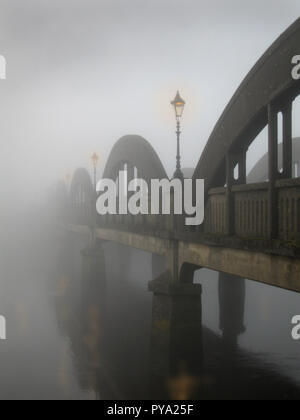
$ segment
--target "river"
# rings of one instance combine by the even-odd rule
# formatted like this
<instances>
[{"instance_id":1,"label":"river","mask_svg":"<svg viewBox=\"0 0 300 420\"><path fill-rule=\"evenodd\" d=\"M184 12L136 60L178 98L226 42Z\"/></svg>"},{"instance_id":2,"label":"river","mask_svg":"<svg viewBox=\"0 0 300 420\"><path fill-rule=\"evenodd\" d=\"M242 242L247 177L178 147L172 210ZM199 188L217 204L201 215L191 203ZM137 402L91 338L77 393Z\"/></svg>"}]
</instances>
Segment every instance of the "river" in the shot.
<instances>
[{"instance_id":1,"label":"river","mask_svg":"<svg viewBox=\"0 0 300 420\"><path fill-rule=\"evenodd\" d=\"M103 245L105 258L105 273L101 274L106 291L92 281L86 296L83 282L81 250L86 246L86 239L67 235L42 222L37 230L33 222L24 226L20 223L17 229L7 229L1 240L0 289L0 313L7 319L7 341L0 341L1 374L0 379L0 399L65 399L70 400L167 398L174 399L298 399L300 395L300 369L299 358L300 342L293 341L291 335L291 318L300 312L300 296L295 293L274 288L248 280L220 277L218 273L202 269L195 274L195 282L202 285L202 333L194 349L184 352L184 342L179 345L183 362L176 371L168 373L168 366L164 366L160 376L152 375L153 352L166 351L156 347L151 337L153 296L147 289L152 276L152 260L149 254L107 243ZM167 357L159 363L171 363L178 350L171 345Z\"/></svg>"}]
</instances>

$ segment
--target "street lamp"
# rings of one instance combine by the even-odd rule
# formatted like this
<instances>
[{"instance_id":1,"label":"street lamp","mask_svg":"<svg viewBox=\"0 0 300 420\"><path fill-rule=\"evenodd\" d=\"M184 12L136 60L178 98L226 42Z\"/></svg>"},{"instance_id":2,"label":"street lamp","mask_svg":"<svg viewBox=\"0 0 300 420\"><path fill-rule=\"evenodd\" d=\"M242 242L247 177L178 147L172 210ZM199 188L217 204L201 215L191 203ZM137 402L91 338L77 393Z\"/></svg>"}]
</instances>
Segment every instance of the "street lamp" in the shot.
<instances>
[{"instance_id":1,"label":"street lamp","mask_svg":"<svg viewBox=\"0 0 300 420\"><path fill-rule=\"evenodd\" d=\"M71 179L72 178L71 174L67 173L69 174L66 174L64 178L65 180L66 185L69 187Z\"/></svg>"},{"instance_id":2,"label":"street lamp","mask_svg":"<svg viewBox=\"0 0 300 420\"><path fill-rule=\"evenodd\" d=\"M97 153L94 153L91 157L92 164L94 169L94 187L96 191L97 175L97 168L99 160L99 155L98 157Z\"/></svg>"},{"instance_id":3,"label":"street lamp","mask_svg":"<svg viewBox=\"0 0 300 420\"><path fill-rule=\"evenodd\" d=\"M181 135L180 126L180 121L183 114L183 111L185 106L185 102L181 97L179 93L179 91L178 90L175 99L170 104L174 107L176 120L177 122L177 132L176 130L177 138L177 145L176 170L174 174L174 178L177 178L183 180L184 177L181 168L181 164L180 143L180 133Z\"/></svg>"}]
</instances>

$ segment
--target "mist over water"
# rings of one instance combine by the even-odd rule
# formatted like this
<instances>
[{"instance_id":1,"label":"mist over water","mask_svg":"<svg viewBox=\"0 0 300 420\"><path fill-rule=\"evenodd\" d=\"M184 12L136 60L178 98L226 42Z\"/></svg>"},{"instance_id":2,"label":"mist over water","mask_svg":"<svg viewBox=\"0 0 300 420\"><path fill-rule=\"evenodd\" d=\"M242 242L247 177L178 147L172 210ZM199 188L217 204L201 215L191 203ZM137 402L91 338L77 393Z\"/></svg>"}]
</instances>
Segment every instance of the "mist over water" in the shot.
<instances>
[{"instance_id":1,"label":"mist over water","mask_svg":"<svg viewBox=\"0 0 300 420\"><path fill-rule=\"evenodd\" d=\"M106 298L104 302L97 284L91 280L89 292L85 295L84 290L88 278L82 277L82 256L79 252L87 246L87 239L65 235L45 219L38 226L28 218L28 223L7 239L1 254L1 283L2 291L0 301L1 313L7 317L8 340L0 343L2 370L0 382L0 399L130 399L149 398L153 396L151 365L151 354L155 349L155 343L151 342L152 296L148 289L148 282L152 277L152 258L150 254L108 243L104 245L105 259L105 273L97 279L106 283ZM237 333L237 324L244 325L244 331L238 337L236 348L220 328L219 274L205 270L196 272L195 282L203 285L203 354L187 354L192 361L182 379L179 374L159 379L163 389L157 398L195 398L299 398L300 377L298 358L298 344L290 339L290 320L300 304L297 294L246 281L244 315L243 319L231 323L233 335ZM234 307L240 304L235 300L226 304ZM171 351L171 359L176 356L176 347ZM199 366L195 365L195 360L199 360ZM37 216L32 214L34 222ZM236 309L235 314L242 312Z\"/></svg>"}]
</instances>

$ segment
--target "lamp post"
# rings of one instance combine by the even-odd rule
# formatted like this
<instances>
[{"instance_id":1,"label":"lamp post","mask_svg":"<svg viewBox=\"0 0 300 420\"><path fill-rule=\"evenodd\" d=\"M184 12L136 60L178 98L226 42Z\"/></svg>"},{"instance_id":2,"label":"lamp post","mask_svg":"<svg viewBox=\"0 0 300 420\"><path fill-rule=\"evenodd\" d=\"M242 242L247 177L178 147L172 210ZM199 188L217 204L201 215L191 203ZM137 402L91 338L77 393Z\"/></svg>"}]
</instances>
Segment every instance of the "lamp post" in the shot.
<instances>
[{"instance_id":1,"label":"lamp post","mask_svg":"<svg viewBox=\"0 0 300 420\"><path fill-rule=\"evenodd\" d=\"M185 106L185 102L181 97L179 93L179 91L178 90L175 99L170 104L174 107L176 120L177 122L177 129L176 133L177 137L177 149L176 166L176 170L174 174L174 178L177 178L183 180L184 177L181 168L181 163L180 144L180 140L181 130L180 123L183 112Z\"/></svg>"},{"instance_id":2,"label":"lamp post","mask_svg":"<svg viewBox=\"0 0 300 420\"><path fill-rule=\"evenodd\" d=\"M94 188L96 191L97 177L97 168L99 160L99 155L98 157L97 153L94 153L91 157L91 159L94 171Z\"/></svg>"}]
</instances>

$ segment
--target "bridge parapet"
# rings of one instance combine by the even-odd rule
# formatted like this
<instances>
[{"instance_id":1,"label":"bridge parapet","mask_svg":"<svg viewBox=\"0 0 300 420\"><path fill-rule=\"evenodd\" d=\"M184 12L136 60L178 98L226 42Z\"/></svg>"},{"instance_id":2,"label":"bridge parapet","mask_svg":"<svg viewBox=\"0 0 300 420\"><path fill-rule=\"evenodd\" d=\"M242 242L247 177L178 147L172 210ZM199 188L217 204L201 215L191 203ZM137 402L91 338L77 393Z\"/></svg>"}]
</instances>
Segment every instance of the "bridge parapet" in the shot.
<instances>
[{"instance_id":1,"label":"bridge parapet","mask_svg":"<svg viewBox=\"0 0 300 420\"><path fill-rule=\"evenodd\" d=\"M228 209L228 197L226 188L219 188L211 189L208 194L208 201L206 207L206 216L204 224L206 233L235 236L243 238L268 239L270 236L270 226L269 222L271 207L269 204L269 185L266 181L265 183L233 186L231 191L233 203L231 210L231 216L234 221L234 228L232 232L229 232ZM298 240L300 237L300 179L294 179L280 180L275 183L278 206L278 239L289 241Z\"/></svg>"},{"instance_id":2,"label":"bridge parapet","mask_svg":"<svg viewBox=\"0 0 300 420\"><path fill-rule=\"evenodd\" d=\"M141 233L155 233L159 236L172 236L176 230L176 216L158 215L135 215L137 216L129 215L106 215L104 216L98 216L97 221L97 227L101 227L129 231L133 231Z\"/></svg>"},{"instance_id":3,"label":"bridge parapet","mask_svg":"<svg viewBox=\"0 0 300 420\"><path fill-rule=\"evenodd\" d=\"M189 227L185 225L186 215L141 215L109 215L101 216L96 214L96 195L89 189L84 193L78 188L75 198L71 194L69 198L68 211L64 210L64 221L76 225L85 225L91 227L133 232L166 238L175 239L181 235L187 234L191 240L198 241L204 234L219 237L234 237L249 240L270 239L270 225L269 221L271 208L268 182L254 184L234 185L229 196L227 187L209 189L205 209L205 217L203 225L195 227ZM275 185L278 207L278 235L276 239L286 242L300 241L300 178L275 181ZM235 223L230 231L230 219ZM227 217L231 210L231 218ZM231 201L233 205L229 206Z\"/></svg>"}]
</instances>

